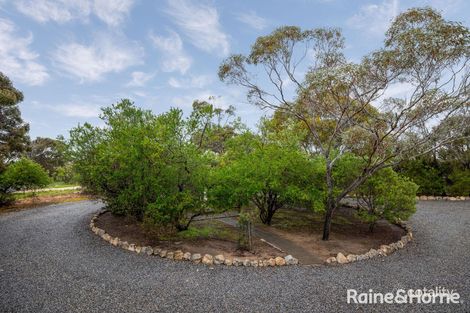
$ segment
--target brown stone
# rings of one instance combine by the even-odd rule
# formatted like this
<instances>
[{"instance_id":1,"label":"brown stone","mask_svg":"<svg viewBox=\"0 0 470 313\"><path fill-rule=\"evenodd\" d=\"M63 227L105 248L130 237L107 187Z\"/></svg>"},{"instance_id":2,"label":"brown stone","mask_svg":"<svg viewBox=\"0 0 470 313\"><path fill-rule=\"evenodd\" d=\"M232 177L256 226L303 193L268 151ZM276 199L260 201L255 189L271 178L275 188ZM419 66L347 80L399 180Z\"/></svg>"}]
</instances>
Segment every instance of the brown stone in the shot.
<instances>
[{"instance_id":1,"label":"brown stone","mask_svg":"<svg viewBox=\"0 0 470 313\"><path fill-rule=\"evenodd\" d=\"M216 255L214 258L214 264L218 265L223 264L224 264L225 259L224 255L218 254L220 255Z\"/></svg>"},{"instance_id":2,"label":"brown stone","mask_svg":"<svg viewBox=\"0 0 470 313\"><path fill-rule=\"evenodd\" d=\"M348 263L348 260L341 252L337 254L336 259L339 264L344 264Z\"/></svg>"},{"instance_id":3,"label":"brown stone","mask_svg":"<svg viewBox=\"0 0 470 313\"><path fill-rule=\"evenodd\" d=\"M183 255L184 255L183 251L179 250L176 250L174 253L174 259L177 260L181 260L183 259Z\"/></svg>"},{"instance_id":4,"label":"brown stone","mask_svg":"<svg viewBox=\"0 0 470 313\"><path fill-rule=\"evenodd\" d=\"M205 254L202 259L202 263L206 265L212 265L213 263L213 256L209 254Z\"/></svg>"},{"instance_id":5,"label":"brown stone","mask_svg":"<svg viewBox=\"0 0 470 313\"><path fill-rule=\"evenodd\" d=\"M286 263L285 259L281 257L277 257L276 256L275 261L276 266L284 266Z\"/></svg>"}]
</instances>

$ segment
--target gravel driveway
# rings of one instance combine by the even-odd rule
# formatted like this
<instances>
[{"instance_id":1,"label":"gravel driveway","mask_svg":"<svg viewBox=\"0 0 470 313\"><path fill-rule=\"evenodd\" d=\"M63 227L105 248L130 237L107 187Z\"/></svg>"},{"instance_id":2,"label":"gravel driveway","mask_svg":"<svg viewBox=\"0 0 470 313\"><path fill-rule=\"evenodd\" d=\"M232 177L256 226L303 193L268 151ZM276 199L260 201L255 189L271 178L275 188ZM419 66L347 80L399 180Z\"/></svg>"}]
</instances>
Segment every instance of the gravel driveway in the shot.
<instances>
[{"instance_id":1,"label":"gravel driveway","mask_svg":"<svg viewBox=\"0 0 470 313\"><path fill-rule=\"evenodd\" d=\"M100 204L91 201L56 205L0 215L0 312L252 312L470 312L470 202L421 202L413 221L415 240L391 256L335 267L326 266L273 268L208 267L135 254L109 245L89 231L88 224L92 214L100 208ZM464 301L460 304L443 304L435 305L401 304L363 305L346 303L346 289L353 288L366 293L370 288L377 292L393 292L398 289L443 287L456 290Z\"/></svg>"}]
</instances>

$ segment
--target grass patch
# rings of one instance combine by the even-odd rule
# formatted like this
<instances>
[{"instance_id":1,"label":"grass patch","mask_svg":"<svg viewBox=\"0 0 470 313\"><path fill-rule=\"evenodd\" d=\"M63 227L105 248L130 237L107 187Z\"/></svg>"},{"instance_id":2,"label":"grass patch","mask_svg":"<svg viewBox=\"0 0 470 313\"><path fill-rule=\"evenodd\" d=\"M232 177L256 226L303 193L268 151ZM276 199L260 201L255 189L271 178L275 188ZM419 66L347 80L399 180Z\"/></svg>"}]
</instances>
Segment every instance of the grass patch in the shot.
<instances>
[{"instance_id":1,"label":"grass patch","mask_svg":"<svg viewBox=\"0 0 470 313\"><path fill-rule=\"evenodd\" d=\"M14 200L19 200L37 197L46 196L56 196L72 194L79 193L77 190L49 190L47 191L28 192L22 193L14 193L13 196Z\"/></svg>"},{"instance_id":2,"label":"grass patch","mask_svg":"<svg viewBox=\"0 0 470 313\"><path fill-rule=\"evenodd\" d=\"M75 183L54 182L50 184L45 188L58 188L75 187L79 185Z\"/></svg>"}]
</instances>

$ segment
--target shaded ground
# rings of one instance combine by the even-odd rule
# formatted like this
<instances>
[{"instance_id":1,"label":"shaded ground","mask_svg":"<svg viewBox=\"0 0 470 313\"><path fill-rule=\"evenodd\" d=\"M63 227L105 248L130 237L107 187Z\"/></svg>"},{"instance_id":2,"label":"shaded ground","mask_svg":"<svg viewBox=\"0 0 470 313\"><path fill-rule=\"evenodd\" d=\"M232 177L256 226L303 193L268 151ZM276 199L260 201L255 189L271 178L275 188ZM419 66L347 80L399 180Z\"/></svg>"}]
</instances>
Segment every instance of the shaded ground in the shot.
<instances>
[{"instance_id":1,"label":"shaded ground","mask_svg":"<svg viewBox=\"0 0 470 313\"><path fill-rule=\"evenodd\" d=\"M323 216L319 214L313 214L309 211L289 210L279 210L274 216L272 222L272 226L258 225L259 230L268 231L289 241L302 248L311 255L313 255L322 262L331 256L336 256L338 252L349 254L364 254L372 248L378 248L383 244L388 244L399 240L406 233L403 229L397 226L381 220L375 227L372 233L369 230L369 225L359 220L353 215L354 211L349 208L339 208L336 212L332 222L330 238L328 241L321 240L323 227ZM310 261L308 254L304 256ZM301 254L298 259L302 259ZM310 264L305 261L304 264Z\"/></svg>"},{"instance_id":2,"label":"shaded ground","mask_svg":"<svg viewBox=\"0 0 470 313\"><path fill-rule=\"evenodd\" d=\"M419 203L417 212L413 218L414 240L404 248L385 258L376 258L342 266L262 268L218 267L211 269L205 266L135 254L112 246L96 237L88 228L90 217L102 206L97 202L85 201L51 206L0 215L0 308L0 312L127 312L382 312L470 312L470 271L468 249L470 245L470 202L425 201ZM371 288L375 291L393 292L399 289L443 287L453 289L461 295L463 304L375 304L371 305L347 304L346 293L349 287L365 293Z\"/></svg>"},{"instance_id":3,"label":"shaded ground","mask_svg":"<svg viewBox=\"0 0 470 313\"><path fill-rule=\"evenodd\" d=\"M158 233L154 231L152 227L146 227L135 219L131 217L126 217L116 216L108 212L100 216L96 222L96 226L103 229L113 237L118 237L125 241L138 244L142 246L149 246L175 250L179 249L186 252L205 254L206 253L214 255L223 254L226 256L236 256L269 258L279 256L284 256L285 254L275 249L257 238L253 238L253 251L250 252L238 250L238 229L223 223L218 220L200 220L192 222L189 230L177 233L171 228L166 229Z\"/></svg>"},{"instance_id":4,"label":"shaded ground","mask_svg":"<svg viewBox=\"0 0 470 313\"><path fill-rule=\"evenodd\" d=\"M369 230L369 225L355 218L353 209L347 208L339 208L336 213L332 225L330 240L326 241L321 240L323 225L323 216L319 214L313 214L309 211L288 209L279 210L273 217L272 225L268 226L258 222L255 227L255 234L299 259L300 263L307 265L314 264L322 264L329 256L336 256L338 252L349 254L362 254L373 248L378 248L383 244L387 244L398 241L406 232L401 228L384 221L378 222L372 234ZM237 222L235 218L225 218L220 220L235 227Z\"/></svg>"}]
</instances>

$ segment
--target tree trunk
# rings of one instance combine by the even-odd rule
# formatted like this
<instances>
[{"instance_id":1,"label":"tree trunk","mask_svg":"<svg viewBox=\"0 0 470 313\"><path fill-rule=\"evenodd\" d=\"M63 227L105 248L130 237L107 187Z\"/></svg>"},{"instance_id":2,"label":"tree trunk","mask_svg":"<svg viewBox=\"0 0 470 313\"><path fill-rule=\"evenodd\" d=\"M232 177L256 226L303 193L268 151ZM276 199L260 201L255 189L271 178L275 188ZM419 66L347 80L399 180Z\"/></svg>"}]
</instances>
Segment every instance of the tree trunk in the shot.
<instances>
[{"instance_id":1,"label":"tree trunk","mask_svg":"<svg viewBox=\"0 0 470 313\"><path fill-rule=\"evenodd\" d=\"M324 223L322 240L328 240L329 238L332 219L334 211L336 207L335 199L333 194L334 188L332 173L332 169L331 164L327 161L326 175L327 189L327 202L325 215L324 219Z\"/></svg>"},{"instance_id":2,"label":"tree trunk","mask_svg":"<svg viewBox=\"0 0 470 313\"><path fill-rule=\"evenodd\" d=\"M270 226L272 221L272 218L274 214L279 207L279 205L277 201L277 195L272 193L273 192L269 192L266 198L266 203L264 203L260 208L259 206L260 213L259 215L262 222L262 223Z\"/></svg>"}]
</instances>

